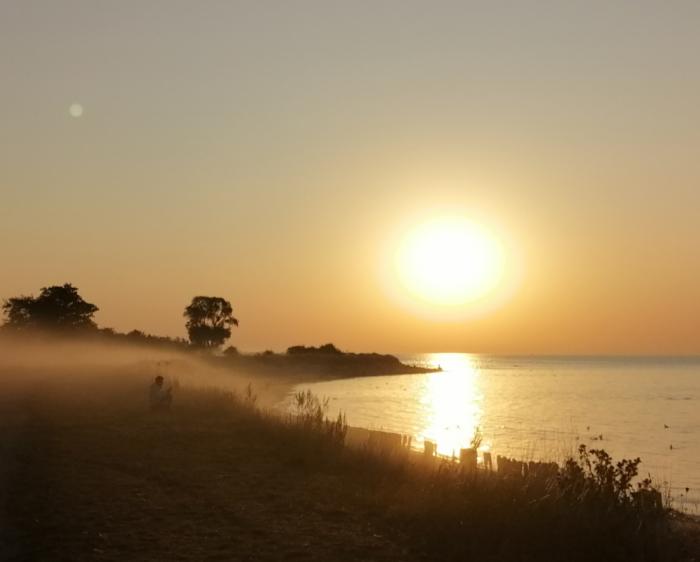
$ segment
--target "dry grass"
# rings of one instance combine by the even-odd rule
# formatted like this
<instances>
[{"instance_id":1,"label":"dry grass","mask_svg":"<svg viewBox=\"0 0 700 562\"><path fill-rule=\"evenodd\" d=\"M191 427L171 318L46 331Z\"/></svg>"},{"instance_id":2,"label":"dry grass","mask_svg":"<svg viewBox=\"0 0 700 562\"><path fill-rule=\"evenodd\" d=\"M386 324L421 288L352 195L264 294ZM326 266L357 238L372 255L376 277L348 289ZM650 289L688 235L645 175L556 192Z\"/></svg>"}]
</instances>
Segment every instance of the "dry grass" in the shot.
<instances>
[{"instance_id":1,"label":"dry grass","mask_svg":"<svg viewBox=\"0 0 700 562\"><path fill-rule=\"evenodd\" d=\"M345 428L344 420L326 421L321 403L312 396L300 397L297 415L283 419L258 409L253 391L239 395L212 388L179 388L172 413L161 416L149 414L144 402L146 380L137 374L107 373L66 386L47 385L15 393L12 403L16 415L5 415L1 441L8 460L5 478L6 492L5 558L44 560L535 560L691 560L674 534L668 513L641 507L615 466L607 463L599 471L596 456L577 459L555 478L517 477L482 472L464 473L457 465L400 452L390 456L341 446Z\"/></svg>"}]
</instances>

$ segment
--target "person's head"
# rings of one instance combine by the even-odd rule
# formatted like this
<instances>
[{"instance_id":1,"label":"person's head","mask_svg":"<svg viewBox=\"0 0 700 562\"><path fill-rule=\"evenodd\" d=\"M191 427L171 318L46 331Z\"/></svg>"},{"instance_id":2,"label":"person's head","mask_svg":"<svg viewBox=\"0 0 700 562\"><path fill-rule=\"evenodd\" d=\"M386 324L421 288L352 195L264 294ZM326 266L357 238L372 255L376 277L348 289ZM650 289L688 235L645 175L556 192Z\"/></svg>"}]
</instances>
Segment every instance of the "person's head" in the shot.
<instances>
[{"instance_id":1,"label":"person's head","mask_svg":"<svg viewBox=\"0 0 700 562\"><path fill-rule=\"evenodd\" d=\"M155 377L155 382L158 386L162 386L164 381L164 380L163 376L159 376L161 375Z\"/></svg>"}]
</instances>

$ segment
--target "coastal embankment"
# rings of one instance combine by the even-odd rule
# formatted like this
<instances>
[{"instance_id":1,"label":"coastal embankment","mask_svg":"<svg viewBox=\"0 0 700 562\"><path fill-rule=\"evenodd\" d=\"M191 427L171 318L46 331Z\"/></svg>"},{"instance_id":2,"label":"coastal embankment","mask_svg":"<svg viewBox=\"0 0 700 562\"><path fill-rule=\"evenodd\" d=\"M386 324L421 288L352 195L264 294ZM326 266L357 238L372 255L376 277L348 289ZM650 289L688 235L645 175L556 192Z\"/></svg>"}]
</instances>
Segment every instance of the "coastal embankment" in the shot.
<instances>
[{"instance_id":1,"label":"coastal embankment","mask_svg":"<svg viewBox=\"0 0 700 562\"><path fill-rule=\"evenodd\" d=\"M697 555L697 526L691 518L642 504L613 469L610 480L596 480L582 463L573 460L554 477L464 470L458 464L395 450L344 447L345 428L341 420L326 421L314 403L287 416L275 416L259 406L262 393L242 374L234 379L240 390L219 385L218 371L169 357L146 361L137 356L109 356L95 352L91 357L79 352L71 360L46 357L6 362L0 370L2 478L3 532L0 558L11 560L393 560L694 560ZM165 368L179 376L171 412L149 413L146 398L152 375Z\"/></svg>"}]
</instances>

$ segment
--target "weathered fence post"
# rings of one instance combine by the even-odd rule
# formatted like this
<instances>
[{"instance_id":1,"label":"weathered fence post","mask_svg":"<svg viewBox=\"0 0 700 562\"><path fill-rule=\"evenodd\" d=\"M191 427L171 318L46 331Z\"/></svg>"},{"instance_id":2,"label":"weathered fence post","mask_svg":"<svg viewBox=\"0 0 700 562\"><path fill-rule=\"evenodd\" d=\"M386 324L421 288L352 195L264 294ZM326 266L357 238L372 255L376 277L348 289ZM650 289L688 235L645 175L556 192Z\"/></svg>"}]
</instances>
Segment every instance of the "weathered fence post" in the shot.
<instances>
[{"instance_id":1,"label":"weathered fence post","mask_svg":"<svg viewBox=\"0 0 700 562\"><path fill-rule=\"evenodd\" d=\"M467 471L475 471L477 467L477 450L473 448L460 449L460 463L463 469Z\"/></svg>"},{"instance_id":2,"label":"weathered fence post","mask_svg":"<svg viewBox=\"0 0 700 562\"><path fill-rule=\"evenodd\" d=\"M493 471L493 467L492 456L490 452L484 452L483 454L484 468L488 471Z\"/></svg>"}]
</instances>

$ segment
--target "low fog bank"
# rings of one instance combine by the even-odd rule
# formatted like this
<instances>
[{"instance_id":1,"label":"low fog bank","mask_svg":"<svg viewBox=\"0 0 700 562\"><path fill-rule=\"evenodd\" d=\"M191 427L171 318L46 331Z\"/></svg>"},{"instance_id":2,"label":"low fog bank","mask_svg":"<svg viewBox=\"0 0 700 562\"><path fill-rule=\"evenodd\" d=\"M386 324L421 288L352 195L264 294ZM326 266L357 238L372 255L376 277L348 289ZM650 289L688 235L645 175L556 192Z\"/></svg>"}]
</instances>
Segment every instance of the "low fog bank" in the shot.
<instances>
[{"instance_id":1,"label":"low fog bank","mask_svg":"<svg viewBox=\"0 0 700 562\"><path fill-rule=\"evenodd\" d=\"M242 394L250 385L262 406L272 406L282 398L288 387L282 378L275 378L230 367L218 367L208 362L206 356L198 357L196 353L184 353L168 349L124 343L107 343L75 338L35 337L3 334L0 338L0 404L6 405L20 397L55 397L79 402L90 396L111 395L114 402L129 399L123 394L129 390L132 398L139 396L139 407L143 407L148 388L157 374L165 377L165 386L216 387Z\"/></svg>"}]
</instances>

